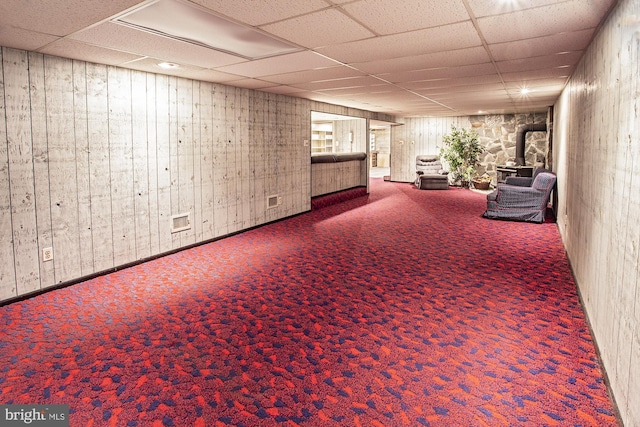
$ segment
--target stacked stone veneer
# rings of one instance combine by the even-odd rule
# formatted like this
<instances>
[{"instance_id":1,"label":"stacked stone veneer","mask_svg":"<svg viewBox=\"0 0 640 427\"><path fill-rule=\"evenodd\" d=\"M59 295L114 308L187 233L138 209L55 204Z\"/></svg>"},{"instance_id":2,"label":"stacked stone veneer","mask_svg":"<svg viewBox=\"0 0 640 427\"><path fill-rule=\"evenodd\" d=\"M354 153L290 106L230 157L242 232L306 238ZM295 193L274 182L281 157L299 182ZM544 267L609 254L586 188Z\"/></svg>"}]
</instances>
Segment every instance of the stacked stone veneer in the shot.
<instances>
[{"instance_id":1,"label":"stacked stone veneer","mask_svg":"<svg viewBox=\"0 0 640 427\"><path fill-rule=\"evenodd\" d=\"M527 124L547 124L547 113L528 114L481 115L468 117L469 122L467 126L476 130L480 136L479 141L486 151L480 155L480 164L477 168L477 174L482 176L485 172L494 178L493 182L496 183L496 165L503 165L508 161L515 161L516 153L516 137L519 126ZM537 166L548 166L549 152L548 132L527 132L525 142L525 159L526 165Z\"/></svg>"}]
</instances>

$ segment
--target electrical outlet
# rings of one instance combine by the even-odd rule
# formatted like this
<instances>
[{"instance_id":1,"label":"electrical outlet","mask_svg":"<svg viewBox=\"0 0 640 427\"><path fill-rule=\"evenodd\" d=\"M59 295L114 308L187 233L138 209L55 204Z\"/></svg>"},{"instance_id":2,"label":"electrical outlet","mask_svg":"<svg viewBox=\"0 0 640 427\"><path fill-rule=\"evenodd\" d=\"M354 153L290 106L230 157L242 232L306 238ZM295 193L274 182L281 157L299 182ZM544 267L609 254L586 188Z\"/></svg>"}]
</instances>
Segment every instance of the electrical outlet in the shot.
<instances>
[{"instance_id":1,"label":"electrical outlet","mask_svg":"<svg viewBox=\"0 0 640 427\"><path fill-rule=\"evenodd\" d=\"M46 262L46 261L50 261L53 260L53 251L52 247L47 247L42 250L42 260Z\"/></svg>"}]
</instances>

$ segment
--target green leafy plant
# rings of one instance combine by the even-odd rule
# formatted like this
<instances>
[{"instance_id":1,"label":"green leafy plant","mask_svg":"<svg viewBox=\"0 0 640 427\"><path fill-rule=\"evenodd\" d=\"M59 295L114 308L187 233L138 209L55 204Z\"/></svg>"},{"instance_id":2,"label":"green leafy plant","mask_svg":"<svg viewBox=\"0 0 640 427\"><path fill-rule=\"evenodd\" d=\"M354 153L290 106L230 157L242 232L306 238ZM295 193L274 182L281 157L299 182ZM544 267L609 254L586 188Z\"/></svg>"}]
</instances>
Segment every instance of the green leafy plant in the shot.
<instances>
[{"instance_id":1,"label":"green leafy plant","mask_svg":"<svg viewBox=\"0 0 640 427\"><path fill-rule=\"evenodd\" d=\"M475 175L477 166L479 162L479 156L483 149L479 142L478 134L475 130L463 129L459 129L452 125L451 132L443 137L444 146L440 148L440 157L448 164L449 170L455 182L459 182L464 186L468 186Z\"/></svg>"}]
</instances>

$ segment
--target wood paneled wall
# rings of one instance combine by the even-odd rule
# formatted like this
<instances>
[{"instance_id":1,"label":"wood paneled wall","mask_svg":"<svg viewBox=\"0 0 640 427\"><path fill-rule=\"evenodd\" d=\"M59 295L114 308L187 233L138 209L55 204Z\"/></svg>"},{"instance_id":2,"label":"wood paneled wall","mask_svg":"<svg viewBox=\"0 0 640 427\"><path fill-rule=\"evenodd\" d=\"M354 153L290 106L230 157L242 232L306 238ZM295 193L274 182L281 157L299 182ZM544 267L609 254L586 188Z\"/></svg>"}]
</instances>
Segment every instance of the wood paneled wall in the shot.
<instances>
[{"instance_id":1,"label":"wood paneled wall","mask_svg":"<svg viewBox=\"0 0 640 427\"><path fill-rule=\"evenodd\" d=\"M404 118L404 126L394 126L391 130L391 157L390 161L391 181L406 182L412 182L416 179L415 172L415 160L417 155L439 154L439 148L442 144L442 137L450 132L452 124L458 127L469 126L468 117L446 117L444 118Z\"/></svg>"},{"instance_id":2,"label":"wood paneled wall","mask_svg":"<svg viewBox=\"0 0 640 427\"><path fill-rule=\"evenodd\" d=\"M310 139L311 110L378 119L377 114L273 94L49 56L2 47L0 63L0 300L6 300L117 267L309 210L311 195L310 147L304 141ZM191 229L171 234L171 215L190 213ZM279 194L283 204L267 210L267 197ZM53 261L42 261L42 249L53 247Z\"/></svg>"},{"instance_id":3,"label":"wood paneled wall","mask_svg":"<svg viewBox=\"0 0 640 427\"><path fill-rule=\"evenodd\" d=\"M318 163L312 164L312 197L328 194L335 192L360 186L366 186L366 175L367 161L354 160L346 162Z\"/></svg>"},{"instance_id":4,"label":"wood paneled wall","mask_svg":"<svg viewBox=\"0 0 640 427\"><path fill-rule=\"evenodd\" d=\"M341 153L362 152L367 152L368 137L366 120L360 119L355 119L353 120L337 120L333 122L333 133L335 152ZM351 136L352 140L348 141Z\"/></svg>"},{"instance_id":5,"label":"wood paneled wall","mask_svg":"<svg viewBox=\"0 0 640 427\"><path fill-rule=\"evenodd\" d=\"M558 224L578 285L621 415L626 426L640 426L640 420L640 310L640 137L640 2L633 0L621 0L592 42L554 109L554 154L558 177Z\"/></svg>"}]
</instances>

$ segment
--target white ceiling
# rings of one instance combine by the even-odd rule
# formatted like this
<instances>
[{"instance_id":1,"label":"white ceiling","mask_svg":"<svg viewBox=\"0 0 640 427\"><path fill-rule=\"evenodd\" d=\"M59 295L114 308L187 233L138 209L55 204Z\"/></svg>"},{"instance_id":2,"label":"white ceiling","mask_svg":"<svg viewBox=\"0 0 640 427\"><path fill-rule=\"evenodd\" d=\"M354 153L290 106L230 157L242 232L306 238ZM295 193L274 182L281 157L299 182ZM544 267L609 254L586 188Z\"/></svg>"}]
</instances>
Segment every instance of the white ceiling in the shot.
<instances>
[{"instance_id":1,"label":"white ceiling","mask_svg":"<svg viewBox=\"0 0 640 427\"><path fill-rule=\"evenodd\" d=\"M0 45L76 59L278 93L399 116L445 116L542 111L554 103L600 24L617 0L222 0L190 0L195 4L294 44L300 51L275 57L253 60L125 27L112 22L113 18L153 0L3 0L0 4ZM167 71L157 67L162 60L180 64L180 68ZM533 90L526 97L519 94L522 86Z\"/></svg>"}]
</instances>

